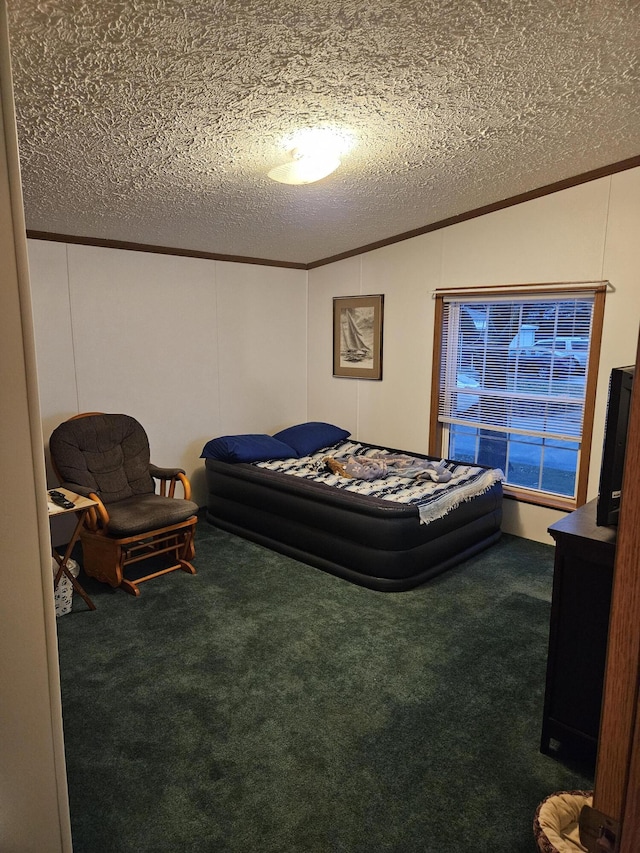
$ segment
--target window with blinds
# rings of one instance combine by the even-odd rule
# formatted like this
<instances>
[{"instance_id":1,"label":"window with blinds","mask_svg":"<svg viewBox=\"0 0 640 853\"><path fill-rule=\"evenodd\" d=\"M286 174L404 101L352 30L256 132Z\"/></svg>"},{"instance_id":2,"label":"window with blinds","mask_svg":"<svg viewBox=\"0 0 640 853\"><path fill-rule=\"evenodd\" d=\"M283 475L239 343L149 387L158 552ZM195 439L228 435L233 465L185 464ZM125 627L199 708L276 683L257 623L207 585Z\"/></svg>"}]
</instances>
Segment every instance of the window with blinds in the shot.
<instances>
[{"instance_id":1,"label":"window with blinds","mask_svg":"<svg viewBox=\"0 0 640 853\"><path fill-rule=\"evenodd\" d=\"M436 381L438 452L449 458L501 468L505 474L505 491L554 506L554 501L534 499L538 496L557 497L556 505L575 505L579 497L581 461L585 448L585 416L588 400L595 396L595 382L590 382L595 327L598 350L605 287L598 284L567 292L551 290L485 295L458 292L437 294L440 342ZM588 443L590 448L591 412L588 420Z\"/></svg>"}]
</instances>

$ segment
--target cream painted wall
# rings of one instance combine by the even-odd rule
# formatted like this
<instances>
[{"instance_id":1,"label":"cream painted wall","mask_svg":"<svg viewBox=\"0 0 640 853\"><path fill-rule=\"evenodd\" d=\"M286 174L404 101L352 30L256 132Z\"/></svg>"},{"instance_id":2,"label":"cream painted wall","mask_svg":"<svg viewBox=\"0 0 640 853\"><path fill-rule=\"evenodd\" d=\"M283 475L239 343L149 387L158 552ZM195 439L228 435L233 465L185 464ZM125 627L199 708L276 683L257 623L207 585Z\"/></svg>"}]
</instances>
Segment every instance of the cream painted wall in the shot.
<instances>
[{"instance_id":1,"label":"cream painted wall","mask_svg":"<svg viewBox=\"0 0 640 853\"><path fill-rule=\"evenodd\" d=\"M307 402L307 304L306 271L230 263L217 263L218 335L218 359L221 429L224 434L249 432L272 433L287 426L306 420Z\"/></svg>"},{"instance_id":2,"label":"cream painted wall","mask_svg":"<svg viewBox=\"0 0 640 853\"><path fill-rule=\"evenodd\" d=\"M316 269L312 275L313 285L308 292L308 419L335 423L351 431L354 435L358 435L359 390L362 383L351 380L336 380L332 378L332 338L333 318L332 300L334 296L359 294L361 257L353 257Z\"/></svg>"},{"instance_id":3,"label":"cream painted wall","mask_svg":"<svg viewBox=\"0 0 640 853\"><path fill-rule=\"evenodd\" d=\"M336 263L309 271L309 418L329 419L351 429L357 438L411 450L427 451L434 315L433 291L439 287L610 279L614 290L607 295L589 484L589 499L597 495L602 438L610 368L634 362L640 311L640 169L635 169L585 184ZM331 304L333 297L385 293L383 382L333 378L331 372ZM546 528L564 514L556 511L506 500L504 530L543 542L551 542Z\"/></svg>"},{"instance_id":4,"label":"cream painted wall","mask_svg":"<svg viewBox=\"0 0 640 853\"><path fill-rule=\"evenodd\" d=\"M195 500L203 506L206 499L203 462L199 457L204 443L216 435L239 432L269 432L306 419L306 272L31 240L29 247L44 436L48 437L58 423L81 411L123 411L139 419L148 432L155 465L184 467L192 482Z\"/></svg>"}]
</instances>

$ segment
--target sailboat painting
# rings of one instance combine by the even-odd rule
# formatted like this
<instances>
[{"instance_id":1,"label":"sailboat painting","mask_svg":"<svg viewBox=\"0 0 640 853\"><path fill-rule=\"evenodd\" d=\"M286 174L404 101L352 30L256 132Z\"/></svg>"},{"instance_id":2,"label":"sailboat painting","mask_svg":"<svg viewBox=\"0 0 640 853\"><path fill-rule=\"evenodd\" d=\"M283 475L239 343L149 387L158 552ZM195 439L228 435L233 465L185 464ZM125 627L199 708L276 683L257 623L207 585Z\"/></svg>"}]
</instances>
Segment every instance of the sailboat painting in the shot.
<instances>
[{"instance_id":1,"label":"sailboat painting","mask_svg":"<svg viewBox=\"0 0 640 853\"><path fill-rule=\"evenodd\" d=\"M382 379L382 347L383 295L358 297L338 297L333 300L334 306L333 375L340 377L375 379Z\"/></svg>"}]
</instances>

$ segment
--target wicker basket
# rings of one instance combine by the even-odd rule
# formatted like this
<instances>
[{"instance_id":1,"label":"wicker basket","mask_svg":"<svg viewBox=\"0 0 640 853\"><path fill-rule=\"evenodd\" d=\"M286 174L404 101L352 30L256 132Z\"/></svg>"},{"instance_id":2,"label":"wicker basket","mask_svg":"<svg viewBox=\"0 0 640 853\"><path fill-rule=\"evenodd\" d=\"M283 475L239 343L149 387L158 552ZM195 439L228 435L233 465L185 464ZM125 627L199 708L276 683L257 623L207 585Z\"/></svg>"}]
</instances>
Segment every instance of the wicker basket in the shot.
<instances>
[{"instance_id":1,"label":"wicker basket","mask_svg":"<svg viewBox=\"0 0 640 853\"><path fill-rule=\"evenodd\" d=\"M583 853L587 849L580 844L578 822L581 810L584 805L592 806L593 792L577 790L558 792L551 795L541 802L536 811L533 826L534 834L540 853Z\"/></svg>"}]
</instances>

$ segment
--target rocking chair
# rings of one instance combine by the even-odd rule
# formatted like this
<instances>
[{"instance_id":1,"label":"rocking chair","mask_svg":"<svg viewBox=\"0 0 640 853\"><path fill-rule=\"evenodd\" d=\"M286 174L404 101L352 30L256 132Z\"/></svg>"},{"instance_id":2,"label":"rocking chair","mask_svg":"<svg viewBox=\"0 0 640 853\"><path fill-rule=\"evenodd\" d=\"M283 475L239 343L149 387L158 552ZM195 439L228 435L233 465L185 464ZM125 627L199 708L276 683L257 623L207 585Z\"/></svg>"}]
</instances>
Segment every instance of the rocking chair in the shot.
<instances>
[{"instance_id":1,"label":"rocking chair","mask_svg":"<svg viewBox=\"0 0 640 853\"><path fill-rule=\"evenodd\" d=\"M191 564L195 551L193 543L198 507L191 499L191 486L183 470L159 468L151 464L148 438L142 426L132 417L122 414L84 413L76 416L59 425L52 433L49 444L53 468L63 487L98 502L86 515L81 537L84 570L87 575L138 596L140 583L178 569L193 574L197 573ZM171 566L154 569L142 577L127 579L123 573L128 566L161 555L170 555ZM184 499L174 497L177 482L182 484ZM159 481L159 493L156 493L155 479Z\"/></svg>"}]
</instances>

